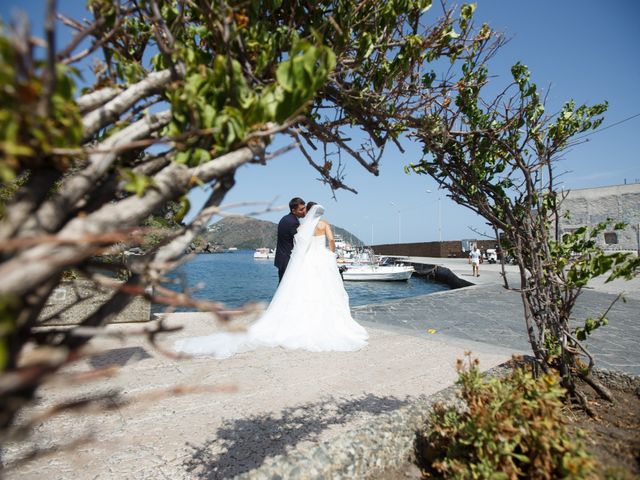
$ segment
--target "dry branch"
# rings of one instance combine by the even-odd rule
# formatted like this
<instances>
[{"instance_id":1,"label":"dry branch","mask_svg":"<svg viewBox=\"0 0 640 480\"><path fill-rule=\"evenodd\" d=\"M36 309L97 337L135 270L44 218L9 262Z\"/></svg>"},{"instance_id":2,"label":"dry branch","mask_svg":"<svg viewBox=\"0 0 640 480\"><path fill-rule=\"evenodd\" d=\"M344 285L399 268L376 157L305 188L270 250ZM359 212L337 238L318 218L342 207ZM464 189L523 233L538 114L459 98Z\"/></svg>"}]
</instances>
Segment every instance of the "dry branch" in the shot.
<instances>
[{"instance_id":1,"label":"dry branch","mask_svg":"<svg viewBox=\"0 0 640 480\"><path fill-rule=\"evenodd\" d=\"M142 196L131 196L113 204L108 204L87 216L74 218L66 224L59 234L63 237L75 237L100 233L135 226L142 219L146 218L167 201L183 195L194 183L194 178L206 183L232 173L240 166L251 161L258 154L264 151L264 145L256 145L251 148L246 147L222 156L205 164L190 169L182 165L172 164L160 172L154 179L154 185ZM93 246L69 246L44 244L25 251L0 265L0 294L21 296L44 281L54 272L58 272L91 256L95 251Z\"/></svg>"},{"instance_id":2,"label":"dry branch","mask_svg":"<svg viewBox=\"0 0 640 480\"><path fill-rule=\"evenodd\" d=\"M172 72L169 70L150 73L144 80L132 85L117 95L102 106L88 113L83 117L84 139L88 140L99 130L109 124L118 119L121 114L125 112L143 98L157 92L172 81ZM183 75L185 70L178 69Z\"/></svg>"}]
</instances>

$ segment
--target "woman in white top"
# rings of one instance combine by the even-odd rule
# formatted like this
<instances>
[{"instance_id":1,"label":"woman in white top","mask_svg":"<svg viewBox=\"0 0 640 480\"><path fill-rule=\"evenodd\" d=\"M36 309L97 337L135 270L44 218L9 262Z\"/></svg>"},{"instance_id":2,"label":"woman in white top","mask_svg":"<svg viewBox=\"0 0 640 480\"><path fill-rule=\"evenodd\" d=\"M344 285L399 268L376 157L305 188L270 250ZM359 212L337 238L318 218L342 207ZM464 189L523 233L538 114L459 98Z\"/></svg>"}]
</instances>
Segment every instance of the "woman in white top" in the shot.
<instances>
[{"instance_id":1,"label":"woman in white top","mask_svg":"<svg viewBox=\"0 0 640 480\"><path fill-rule=\"evenodd\" d=\"M472 275L479 277L479 266L481 262L481 253L475 244L469 255L469 262L472 266Z\"/></svg>"}]
</instances>

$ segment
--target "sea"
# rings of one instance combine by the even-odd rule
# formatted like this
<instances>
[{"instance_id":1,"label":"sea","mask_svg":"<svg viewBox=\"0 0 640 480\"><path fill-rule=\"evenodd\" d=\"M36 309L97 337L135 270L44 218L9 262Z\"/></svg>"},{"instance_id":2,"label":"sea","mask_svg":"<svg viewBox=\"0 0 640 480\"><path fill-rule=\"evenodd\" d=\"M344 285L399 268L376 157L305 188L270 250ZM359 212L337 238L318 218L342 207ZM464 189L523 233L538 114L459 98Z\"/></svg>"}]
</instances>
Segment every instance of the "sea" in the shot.
<instances>
[{"instance_id":1,"label":"sea","mask_svg":"<svg viewBox=\"0 0 640 480\"><path fill-rule=\"evenodd\" d=\"M253 259L254 250L239 250L235 252L212 254L199 254L167 275L172 281L165 285L176 291L188 290L194 298L215 301L220 301L233 308L255 301L269 303L278 285L277 269L273 266L273 259ZM450 289L448 285L413 275L408 281L394 282L375 281L367 282L345 282L345 287L349 295L351 307L396 300ZM160 306L154 305L153 312L163 311Z\"/></svg>"}]
</instances>

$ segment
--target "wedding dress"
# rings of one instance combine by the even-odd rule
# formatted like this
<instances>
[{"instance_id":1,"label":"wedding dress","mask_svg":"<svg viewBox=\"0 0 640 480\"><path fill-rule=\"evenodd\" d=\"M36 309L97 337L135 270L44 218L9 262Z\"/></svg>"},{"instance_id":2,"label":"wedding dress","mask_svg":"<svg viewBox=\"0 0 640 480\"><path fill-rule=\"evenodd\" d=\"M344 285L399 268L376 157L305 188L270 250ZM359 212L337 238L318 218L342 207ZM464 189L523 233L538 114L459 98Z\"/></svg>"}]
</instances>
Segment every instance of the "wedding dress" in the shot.
<instances>
[{"instance_id":1,"label":"wedding dress","mask_svg":"<svg viewBox=\"0 0 640 480\"><path fill-rule=\"evenodd\" d=\"M366 346L368 337L367 331L351 317L348 296L337 267L335 254L326 248L326 235L314 236L314 230L324 211L322 206L314 205L302 220L294 239L294 246L287 269L271 302L264 315L245 332L239 333L222 332L207 336L183 339L175 343L176 350L193 355L209 355L219 358L224 358L262 346L278 346L290 349L303 349L311 351L354 351Z\"/></svg>"}]
</instances>

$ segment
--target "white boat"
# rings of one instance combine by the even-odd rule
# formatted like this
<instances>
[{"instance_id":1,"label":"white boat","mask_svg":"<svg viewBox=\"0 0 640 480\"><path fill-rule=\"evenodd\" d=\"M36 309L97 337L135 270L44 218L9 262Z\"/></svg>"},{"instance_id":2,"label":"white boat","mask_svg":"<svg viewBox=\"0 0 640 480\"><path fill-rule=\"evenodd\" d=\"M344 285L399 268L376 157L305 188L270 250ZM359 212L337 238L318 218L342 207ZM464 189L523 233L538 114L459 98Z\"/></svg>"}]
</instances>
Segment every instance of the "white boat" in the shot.
<instances>
[{"instance_id":1,"label":"white boat","mask_svg":"<svg viewBox=\"0 0 640 480\"><path fill-rule=\"evenodd\" d=\"M275 252L273 249L269 249L269 248L264 247L262 248L258 248L254 253L253 258L256 259L271 259L275 258Z\"/></svg>"},{"instance_id":2,"label":"white boat","mask_svg":"<svg viewBox=\"0 0 640 480\"><path fill-rule=\"evenodd\" d=\"M236 247L229 247L227 250L227 252L235 252L239 249Z\"/></svg>"},{"instance_id":3,"label":"white boat","mask_svg":"<svg viewBox=\"0 0 640 480\"><path fill-rule=\"evenodd\" d=\"M415 271L413 266L397 265L377 265L361 265L348 267L342 274L344 281L405 281L409 279Z\"/></svg>"}]
</instances>

